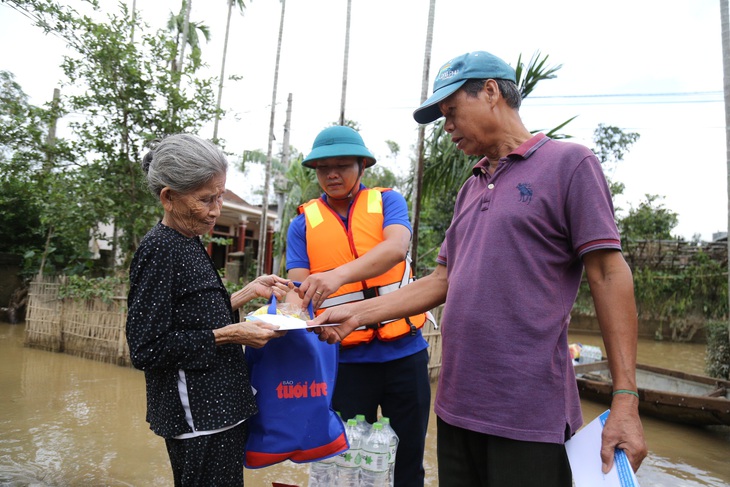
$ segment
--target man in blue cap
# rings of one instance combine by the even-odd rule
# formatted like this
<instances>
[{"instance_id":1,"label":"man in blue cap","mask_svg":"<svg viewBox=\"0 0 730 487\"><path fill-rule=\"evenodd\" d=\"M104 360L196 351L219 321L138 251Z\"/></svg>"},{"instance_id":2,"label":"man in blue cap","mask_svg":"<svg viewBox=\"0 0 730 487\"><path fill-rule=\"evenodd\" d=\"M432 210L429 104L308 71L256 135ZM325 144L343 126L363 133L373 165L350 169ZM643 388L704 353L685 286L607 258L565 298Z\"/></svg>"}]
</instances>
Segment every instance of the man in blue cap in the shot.
<instances>
[{"instance_id":1,"label":"man in blue cap","mask_svg":"<svg viewBox=\"0 0 730 487\"><path fill-rule=\"evenodd\" d=\"M364 170L376 162L357 131L345 126L332 126L321 131L315 139L312 150L302 162L304 166L315 170L323 195L300 206L298 215L291 223L287 239L287 270L290 279L301 282L297 297L291 292L288 301L301 301L304 308L311 302L318 313L345 303L363 302L406 286L413 280L408 253L411 231L406 202L400 194L387 188L367 188L361 182ZM394 474L395 486L424 486L423 458L430 406L427 344L420 330L427 318L425 312L376 323L372 322L352 333L341 342L337 379L332 404L345 420L363 413L370 424L376 422L378 406L387 417L399 438Z\"/></svg>"},{"instance_id":2,"label":"man in blue cap","mask_svg":"<svg viewBox=\"0 0 730 487\"><path fill-rule=\"evenodd\" d=\"M564 444L582 424L580 403L568 346L568 323L584 270L588 279L609 362L614 388L611 412L603 430L601 456L605 473L612 466L615 448L623 449L635 471L648 453L639 416L635 370L637 339L637 318L631 271L623 258L610 193L599 161L590 150L577 144L551 140L543 134L531 135L518 115L521 100L514 69L494 55L479 50L455 58L443 65L436 76L433 95L414 112L414 119L423 125L444 117L444 129L463 153L481 157L457 196L453 218L440 250L436 271L406 288L368 303L367 309L357 303L326 311L310 324L339 323L343 325L315 329L323 340L334 343L346 336L349 330L368 323L445 304L442 320L442 365L434 409L437 415L439 486L500 486L571 487L572 479Z\"/></svg>"}]
</instances>

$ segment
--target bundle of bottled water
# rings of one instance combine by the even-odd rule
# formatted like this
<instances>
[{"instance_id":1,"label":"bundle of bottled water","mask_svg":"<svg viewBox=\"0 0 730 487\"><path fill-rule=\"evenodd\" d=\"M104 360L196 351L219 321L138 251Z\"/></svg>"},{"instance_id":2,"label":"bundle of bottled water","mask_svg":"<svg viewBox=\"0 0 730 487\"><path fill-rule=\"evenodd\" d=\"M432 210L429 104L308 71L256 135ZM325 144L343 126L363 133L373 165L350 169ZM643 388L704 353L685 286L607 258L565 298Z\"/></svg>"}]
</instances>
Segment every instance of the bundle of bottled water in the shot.
<instances>
[{"instance_id":1,"label":"bundle of bottled water","mask_svg":"<svg viewBox=\"0 0 730 487\"><path fill-rule=\"evenodd\" d=\"M386 487L393 486L394 476L395 460L399 438L390 425L389 418L384 417L379 421L371 425L366 421L364 415L358 415L344 423L349 445L349 449L336 456L311 463L310 470L309 487Z\"/></svg>"}]
</instances>

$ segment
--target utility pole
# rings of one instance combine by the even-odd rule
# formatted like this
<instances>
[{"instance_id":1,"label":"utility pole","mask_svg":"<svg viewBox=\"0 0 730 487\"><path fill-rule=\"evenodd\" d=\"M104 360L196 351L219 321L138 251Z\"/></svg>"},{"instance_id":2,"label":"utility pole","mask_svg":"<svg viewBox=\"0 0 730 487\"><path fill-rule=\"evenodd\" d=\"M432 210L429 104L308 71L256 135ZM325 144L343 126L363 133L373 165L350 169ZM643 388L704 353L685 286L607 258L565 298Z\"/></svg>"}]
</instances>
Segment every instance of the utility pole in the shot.
<instances>
[{"instance_id":1,"label":"utility pole","mask_svg":"<svg viewBox=\"0 0 730 487\"><path fill-rule=\"evenodd\" d=\"M345 124L345 111L346 99L347 81L349 58L349 41L350 33L351 11L351 0L347 0L346 36L345 41L345 46L343 64L342 91L341 89L341 103L339 121L339 125L344 126Z\"/></svg>"},{"instance_id":2,"label":"utility pole","mask_svg":"<svg viewBox=\"0 0 730 487\"><path fill-rule=\"evenodd\" d=\"M274 137L274 124L275 116L279 66L282 40L285 14L285 6L286 0L281 0L281 14L275 66L274 82L272 94L269 134L267 155L265 180L263 190L263 196L259 237L259 249L257 263L257 275L262 275L265 271L265 259L267 244L267 228L269 193L269 189L271 185L272 161L272 148Z\"/></svg>"},{"instance_id":3,"label":"utility pole","mask_svg":"<svg viewBox=\"0 0 730 487\"><path fill-rule=\"evenodd\" d=\"M730 256L730 26L728 0L720 0L721 26L721 34L723 65L723 76L725 111L725 117L726 155L727 177L728 186L727 188L729 200L728 203L728 236L727 240L728 244L728 253ZM728 288L730 291L730 272L728 274ZM730 338L730 320L728 323L728 333ZM730 307L730 292L728 294L728 303ZM728 270L730 271L730 259L728 262Z\"/></svg>"},{"instance_id":4,"label":"utility pole","mask_svg":"<svg viewBox=\"0 0 730 487\"><path fill-rule=\"evenodd\" d=\"M286 119L284 127L284 133L281 162L282 166L282 172L278 172L275 177L274 187L277 198L277 219L278 227L274 230L280 233L279 241L283 242L285 239L283 233L285 227L282 223L284 208L286 201L286 185L287 181L285 175L289 167L290 153L290 145L289 147L292 103L292 93L288 93ZM283 253L279 252L274 257L273 272L279 275L283 273L280 267Z\"/></svg>"},{"instance_id":5,"label":"utility pole","mask_svg":"<svg viewBox=\"0 0 730 487\"><path fill-rule=\"evenodd\" d=\"M418 152L416 165L414 173L414 188L412 196L412 229L413 233L411 245L412 268L416 273L418 257L419 226L422 194L422 188L424 164L424 153L425 125L419 125L417 146ZM422 104L427 98L433 33L433 29L435 10L435 0L430 0L428 22L422 79L422 90L420 100Z\"/></svg>"}]
</instances>

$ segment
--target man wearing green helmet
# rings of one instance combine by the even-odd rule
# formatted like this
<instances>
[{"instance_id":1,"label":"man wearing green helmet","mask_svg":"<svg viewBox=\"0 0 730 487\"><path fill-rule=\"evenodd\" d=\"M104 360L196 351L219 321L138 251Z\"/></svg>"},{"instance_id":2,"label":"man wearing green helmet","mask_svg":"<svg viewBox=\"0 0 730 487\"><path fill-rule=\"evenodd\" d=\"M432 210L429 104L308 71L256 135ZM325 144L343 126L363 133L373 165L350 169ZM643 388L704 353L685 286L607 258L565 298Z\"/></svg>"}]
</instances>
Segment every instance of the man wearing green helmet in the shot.
<instances>
[{"instance_id":1,"label":"man wearing green helmet","mask_svg":"<svg viewBox=\"0 0 730 487\"><path fill-rule=\"evenodd\" d=\"M333 306L363 300L394 291L412 281L408 250L411 234L407 205L402 195L387 188L367 188L361 182L364 170L376 162L357 131L345 126L332 126L321 131L315 139L312 150L301 164L315 170L323 195L300 206L298 215L290 225L287 241L287 269L289 278L302 283L296 294L291 292L288 301L301 301L304 308L311 302L318 313ZM341 344L337 379L332 405L347 419L363 413L370 424L376 421L378 408L388 417L399 438L395 476L395 486L424 486L423 458L430 406L427 344L420 330L428 317L423 313L386 322L369 324L354 332Z\"/></svg>"}]
</instances>

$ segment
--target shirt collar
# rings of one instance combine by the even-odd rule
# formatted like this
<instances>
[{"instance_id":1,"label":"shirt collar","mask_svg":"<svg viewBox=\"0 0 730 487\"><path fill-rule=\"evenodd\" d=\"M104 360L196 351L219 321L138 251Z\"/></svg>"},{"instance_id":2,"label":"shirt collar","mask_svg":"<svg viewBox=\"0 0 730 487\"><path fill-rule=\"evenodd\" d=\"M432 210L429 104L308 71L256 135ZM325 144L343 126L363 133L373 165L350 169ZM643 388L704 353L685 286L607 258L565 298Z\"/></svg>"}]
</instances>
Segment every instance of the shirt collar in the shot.
<instances>
[{"instance_id":1,"label":"shirt collar","mask_svg":"<svg viewBox=\"0 0 730 487\"><path fill-rule=\"evenodd\" d=\"M507 155L507 157L512 157L516 158L527 159L540 147L550 139L544 133L539 133L534 136L523 143ZM472 168L472 172L475 176L481 174L483 169L487 169L489 165L489 161L485 156Z\"/></svg>"}]
</instances>

